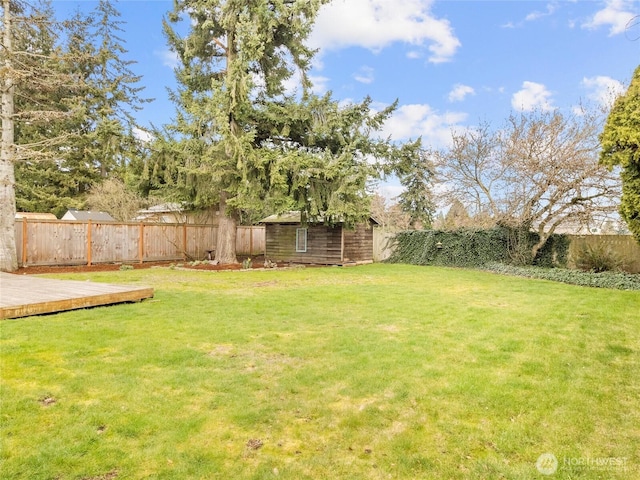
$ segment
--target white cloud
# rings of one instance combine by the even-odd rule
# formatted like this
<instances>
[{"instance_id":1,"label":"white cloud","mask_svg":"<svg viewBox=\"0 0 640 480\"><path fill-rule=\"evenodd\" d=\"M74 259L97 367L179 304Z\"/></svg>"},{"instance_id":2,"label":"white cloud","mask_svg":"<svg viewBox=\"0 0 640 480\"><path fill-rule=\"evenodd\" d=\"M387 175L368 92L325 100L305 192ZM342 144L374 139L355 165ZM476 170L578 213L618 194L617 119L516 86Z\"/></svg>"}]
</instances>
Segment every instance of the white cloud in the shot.
<instances>
[{"instance_id":1,"label":"white cloud","mask_svg":"<svg viewBox=\"0 0 640 480\"><path fill-rule=\"evenodd\" d=\"M322 7L316 20L310 40L312 47L323 49L338 49L356 46L378 51L396 42L400 42L419 47L428 46L430 62L437 63L449 61L461 45L448 20L435 18L430 11L433 0L336 0ZM414 58L417 54L415 47L409 55Z\"/></svg>"},{"instance_id":2,"label":"white cloud","mask_svg":"<svg viewBox=\"0 0 640 480\"><path fill-rule=\"evenodd\" d=\"M544 17L552 15L557 9L557 4L551 3L546 4L546 11L535 11L530 13L525 17L525 21L534 21Z\"/></svg>"},{"instance_id":3,"label":"white cloud","mask_svg":"<svg viewBox=\"0 0 640 480\"><path fill-rule=\"evenodd\" d=\"M372 83L374 80L374 69L367 66L363 66L352 76L355 80L361 83L368 84Z\"/></svg>"},{"instance_id":4,"label":"white cloud","mask_svg":"<svg viewBox=\"0 0 640 480\"><path fill-rule=\"evenodd\" d=\"M152 134L146 130L141 129L137 127L133 127L133 135L139 140L144 143L150 143L154 138Z\"/></svg>"},{"instance_id":5,"label":"white cloud","mask_svg":"<svg viewBox=\"0 0 640 480\"><path fill-rule=\"evenodd\" d=\"M323 95L329 90L328 86L330 79L326 77L318 75L310 75L309 78L312 83L312 92L318 95Z\"/></svg>"},{"instance_id":6,"label":"white cloud","mask_svg":"<svg viewBox=\"0 0 640 480\"><path fill-rule=\"evenodd\" d=\"M523 20L518 22L509 21L500 27L505 28L511 29L520 28L524 26L526 22L536 21L542 18L553 15L557 11L558 7L557 3L553 2L546 4L546 11L541 11L537 10L527 14Z\"/></svg>"},{"instance_id":7,"label":"white cloud","mask_svg":"<svg viewBox=\"0 0 640 480\"><path fill-rule=\"evenodd\" d=\"M475 90L471 87L466 85L460 84L456 84L453 88L449 93L448 98L449 102L456 102L463 101L467 95L475 95Z\"/></svg>"},{"instance_id":8,"label":"white cloud","mask_svg":"<svg viewBox=\"0 0 640 480\"><path fill-rule=\"evenodd\" d=\"M296 70L291 77L283 81L284 92L288 95L294 95L301 94L303 90L301 73ZM329 78L317 75L309 75L308 79L312 83L311 92L317 95L322 95L328 91ZM265 83L264 80L258 77L254 77L254 83L259 88L264 88Z\"/></svg>"},{"instance_id":9,"label":"white cloud","mask_svg":"<svg viewBox=\"0 0 640 480\"><path fill-rule=\"evenodd\" d=\"M598 11L586 22L581 27L591 29L596 29L602 26L609 26L609 36L623 33L630 21L636 14L632 13L631 8L633 2L625 0L607 0L605 8Z\"/></svg>"},{"instance_id":10,"label":"white cloud","mask_svg":"<svg viewBox=\"0 0 640 480\"><path fill-rule=\"evenodd\" d=\"M377 186L376 193L377 193L386 199L388 203L392 204L396 202L397 197L403 193L405 189L402 185L389 183L385 183Z\"/></svg>"},{"instance_id":11,"label":"white cloud","mask_svg":"<svg viewBox=\"0 0 640 480\"><path fill-rule=\"evenodd\" d=\"M160 51L154 51L155 56L161 59L163 65L172 69L178 68L179 64L179 59L177 53L167 49Z\"/></svg>"},{"instance_id":12,"label":"white cloud","mask_svg":"<svg viewBox=\"0 0 640 480\"><path fill-rule=\"evenodd\" d=\"M597 102L601 105L607 107L611 107L617 97L625 92L625 88L622 83L608 76L594 76L596 77L583 78L581 84L588 92L587 96L588 98Z\"/></svg>"},{"instance_id":13,"label":"white cloud","mask_svg":"<svg viewBox=\"0 0 640 480\"><path fill-rule=\"evenodd\" d=\"M415 139L422 137L424 145L436 148L444 147L450 144L452 130L461 128L460 123L466 120L468 114L460 112L448 112L441 114L435 111L428 104L411 104L400 106L392 115L385 124L381 133L383 137L391 136L392 140L402 140Z\"/></svg>"},{"instance_id":14,"label":"white cloud","mask_svg":"<svg viewBox=\"0 0 640 480\"><path fill-rule=\"evenodd\" d=\"M537 109L545 110L545 111L553 109L553 101L551 98L552 95L543 84L528 81L524 81L521 90L513 94L511 104L513 109L519 111L531 111Z\"/></svg>"}]
</instances>

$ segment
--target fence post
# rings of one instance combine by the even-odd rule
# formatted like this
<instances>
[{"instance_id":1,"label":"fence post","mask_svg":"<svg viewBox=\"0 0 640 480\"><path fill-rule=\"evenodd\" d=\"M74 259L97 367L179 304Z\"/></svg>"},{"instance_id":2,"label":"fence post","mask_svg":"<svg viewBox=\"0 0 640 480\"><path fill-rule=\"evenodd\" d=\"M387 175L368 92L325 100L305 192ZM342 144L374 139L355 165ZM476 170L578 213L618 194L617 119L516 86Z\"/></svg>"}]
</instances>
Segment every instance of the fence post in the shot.
<instances>
[{"instance_id":1,"label":"fence post","mask_svg":"<svg viewBox=\"0 0 640 480\"><path fill-rule=\"evenodd\" d=\"M139 262L143 264L144 254L144 223L141 222L139 226Z\"/></svg>"},{"instance_id":2,"label":"fence post","mask_svg":"<svg viewBox=\"0 0 640 480\"><path fill-rule=\"evenodd\" d=\"M251 226L249 227L250 237L250 257L253 257L253 226Z\"/></svg>"},{"instance_id":3,"label":"fence post","mask_svg":"<svg viewBox=\"0 0 640 480\"><path fill-rule=\"evenodd\" d=\"M92 265L92 223L90 219L87 222L87 265L90 266Z\"/></svg>"},{"instance_id":4,"label":"fence post","mask_svg":"<svg viewBox=\"0 0 640 480\"><path fill-rule=\"evenodd\" d=\"M22 228L22 265L24 268L27 264L27 236L28 232L27 223L27 218L23 216L22 223L23 221Z\"/></svg>"},{"instance_id":5,"label":"fence post","mask_svg":"<svg viewBox=\"0 0 640 480\"><path fill-rule=\"evenodd\" d=\"M185 223L183 225L183 258L185 262L187 259L187 224L185 219Z\"/></svg>"}]
</instances>

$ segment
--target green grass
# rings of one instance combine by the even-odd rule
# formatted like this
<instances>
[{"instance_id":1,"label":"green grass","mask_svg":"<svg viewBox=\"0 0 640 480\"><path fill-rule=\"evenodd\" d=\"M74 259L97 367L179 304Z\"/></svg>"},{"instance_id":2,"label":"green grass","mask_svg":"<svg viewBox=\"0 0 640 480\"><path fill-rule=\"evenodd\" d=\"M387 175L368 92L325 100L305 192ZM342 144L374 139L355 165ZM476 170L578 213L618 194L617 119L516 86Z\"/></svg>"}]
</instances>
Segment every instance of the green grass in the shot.
<instances>
[{"instance_id":1,"label":"green grass","mask_svg":"<svg viewBox=\"0 0 640 480\"><path fill-rule=\"evenodd\" d=\"M432 478L436 479L637 478L640 472L640 292L588 288L467 270L399 265L373 265L354 268L331 268L276 271L198 272L158 269L55 276L68 278L155 286L156 296L144 302L1 322L0 477L4 479L335 479ZM536 461L542 453L553 453L560 463L556 474L547 478L536 470Z\"/></svg>"}]
</instances>

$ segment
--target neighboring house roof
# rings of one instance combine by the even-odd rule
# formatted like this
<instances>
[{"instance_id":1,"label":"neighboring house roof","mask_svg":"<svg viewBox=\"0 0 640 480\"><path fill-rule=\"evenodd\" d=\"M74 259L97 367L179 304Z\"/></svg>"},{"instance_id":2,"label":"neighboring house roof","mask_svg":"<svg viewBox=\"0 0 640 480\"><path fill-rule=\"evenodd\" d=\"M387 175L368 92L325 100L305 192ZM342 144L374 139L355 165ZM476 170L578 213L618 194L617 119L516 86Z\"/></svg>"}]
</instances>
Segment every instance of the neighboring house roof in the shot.
<instances>
[{"instance_id":1,"label":"neighboring house roof","mask_svg":"<svg viewBox=\"0 0 640 480\"><path fill-rule=\"evenodd\" d=\"M166 203L152 206L147 209L142 209L137 212L141 214L158 213L179 213L184 210L184 206L178 203Z\"/></svg>"},{"instance_id":2,"label":"neighboring house roof","mask_svg":"<svg viewBox=\"0 0 640 480\"><path fill-rule=\"evenodd\" d=\"M93 211L82 211L74 209L69 209L63 216L60 220L72 220L89 221L87 220L96 221L116 221L111 215L105 212Z\"/></svg>"},{"instance_id":3,"label":"neighboring house roof","mask_svg":"<svg viewBox=\"0 0 640 480\"><path fill-rule=\"evenodd\" d=\"M171 214L172 216L185 214L184 206L178 203L164 203L148 207L150 208L138 210L136 217L132 220L137 221L169 221L164 219L163 215Z\"/></svg>"},{"instance_id":4,"label":"neighboring house roof","mask_svg":"<svg viewBox=\"0 0 640 480\"><path fill-rule=\"evenodd\" d=\"M17 212L15 215L15 219L21 219L23 218L37 220L57 220L57 218L54 214L50 213L45 213L23 212Z\"/></svg>"},{"instance_id":5,"label":"neighboring house roof","mask_svg":"<svg viewBox=\"0 0 640 480\"><path fill-rule=\"evenodd\" d=\"M277 214L271 215L261 220L259 223L268 224L297 224L301 223L301 211L291 211L281 214ZM368 217L376 224L380 223L372 216Z\"/></svg>"}]
</instances>

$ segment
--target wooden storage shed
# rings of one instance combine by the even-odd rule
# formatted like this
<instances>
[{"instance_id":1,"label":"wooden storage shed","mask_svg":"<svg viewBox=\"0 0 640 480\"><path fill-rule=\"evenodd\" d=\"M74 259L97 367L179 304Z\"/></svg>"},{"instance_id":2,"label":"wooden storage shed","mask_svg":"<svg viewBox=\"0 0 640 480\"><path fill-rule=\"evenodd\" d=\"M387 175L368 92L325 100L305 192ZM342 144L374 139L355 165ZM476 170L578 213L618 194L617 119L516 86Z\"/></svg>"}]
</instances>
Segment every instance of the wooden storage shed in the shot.
<instances>
[{"instance_id":1,"label":"wooden storage shed","mask_svg":"<svg viewBox=\"0 0 640 480\"><path fill-rule=\"evenodd\" d=\"M330 226L322 224L302 224L300 212L290 212L285 214L269 216L261 221L265 226L265 257L271 261L310 264L338 265L368 263L373 262L373 228L379 223L371 217L366 222L359 224L354 228L348 228L341 224Z\"/></svg>"}]
</instances>

